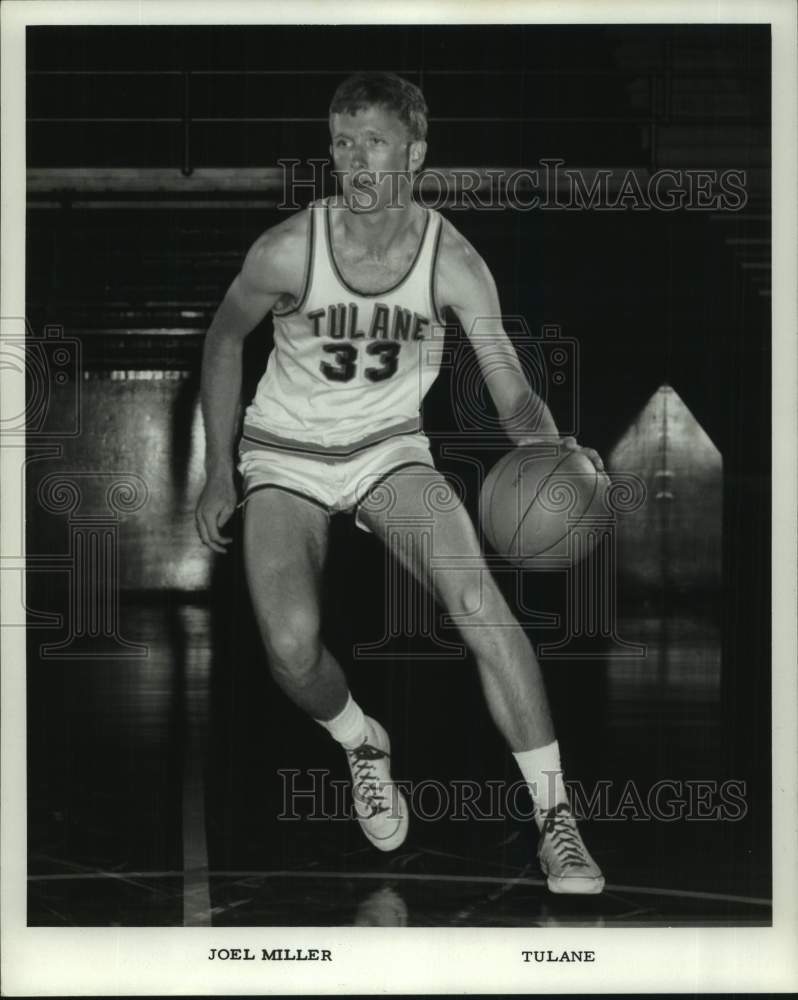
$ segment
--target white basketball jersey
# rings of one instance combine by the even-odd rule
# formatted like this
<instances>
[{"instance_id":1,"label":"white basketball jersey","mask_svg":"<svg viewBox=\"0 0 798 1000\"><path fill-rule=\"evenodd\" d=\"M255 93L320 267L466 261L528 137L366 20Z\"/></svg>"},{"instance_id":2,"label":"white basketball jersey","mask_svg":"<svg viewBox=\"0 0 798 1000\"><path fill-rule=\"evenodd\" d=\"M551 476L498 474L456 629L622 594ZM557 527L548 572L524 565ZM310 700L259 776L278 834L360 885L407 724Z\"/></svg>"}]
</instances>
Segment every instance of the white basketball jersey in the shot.
<instances>
[{"instance_id":1,"label":"white basketball jersey","mask_svg":"<svg viewBox=\"0 0 798 1000\"><path fill-rule=\"evenodd\" d=\"M311 453L347 454L391 436L419 431L421 403L439 371L442 325L434 303L435 266L442 226L442 216L428 208L417 253L407 272L392 288L372 294L350 286L337 267L332 247L330 208L326 201L309 206L308 249L304 289L298 304L284 311L274 311L274 346L254 398L246 412L242 450L259 446ZM435 327L439 329L434 347L431 341Z\"/></svg>"}]
</instances>

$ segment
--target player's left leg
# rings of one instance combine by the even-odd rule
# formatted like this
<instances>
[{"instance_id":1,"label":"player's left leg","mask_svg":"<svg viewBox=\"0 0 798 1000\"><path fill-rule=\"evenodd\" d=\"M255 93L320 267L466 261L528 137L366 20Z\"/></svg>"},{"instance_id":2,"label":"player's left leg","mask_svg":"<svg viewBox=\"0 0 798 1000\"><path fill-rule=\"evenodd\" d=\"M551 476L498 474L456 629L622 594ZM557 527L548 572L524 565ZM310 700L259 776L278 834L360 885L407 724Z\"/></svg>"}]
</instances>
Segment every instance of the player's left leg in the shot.
<instances>
[{"instance_id":1,"label":"player's left leg","mask_svg":"<svg viewBox=\"0 0 798 1000\"><path fill-rule=\"evenodd\" d=\"M535 799L537 824L541 830L540 861L553 892L601 892L605 880L582 843L568 805L557 744L541 672L529 639L515 618L485 564L471 519L444 478L434 469L420 466L396 471L382 481L380 498L366 497L359 507L358 516L394 553L434 594L458 625L463 639L475 658L489 710L512 751ZM402 531L391 531L391 524L402 524ZM384 491L391 496L386 504Z\"/></svg>"}]
</instances>

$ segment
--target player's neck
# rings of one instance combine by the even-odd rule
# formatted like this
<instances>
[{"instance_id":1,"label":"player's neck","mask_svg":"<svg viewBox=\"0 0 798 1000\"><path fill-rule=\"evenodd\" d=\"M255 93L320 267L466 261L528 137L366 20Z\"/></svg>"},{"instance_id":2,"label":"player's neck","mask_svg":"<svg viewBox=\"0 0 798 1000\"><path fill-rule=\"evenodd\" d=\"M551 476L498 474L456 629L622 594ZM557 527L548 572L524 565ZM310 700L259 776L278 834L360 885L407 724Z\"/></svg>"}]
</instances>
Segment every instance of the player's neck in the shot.
<instances>
[{"instance_id":1,"label":"player's neck","mask_svg":"<svg viewBox=\"0 0 798 1000\"><path fill-rule=\"evenodd\" d=\"M343 213L343 224L345 237L347 241L358 245L377 256L382 255L394 242L402 236L413 223L418 211L417 206L412 201L400 206L394 205L368 213L357 213L350 210Z\"/></svg>"}]
</instances>

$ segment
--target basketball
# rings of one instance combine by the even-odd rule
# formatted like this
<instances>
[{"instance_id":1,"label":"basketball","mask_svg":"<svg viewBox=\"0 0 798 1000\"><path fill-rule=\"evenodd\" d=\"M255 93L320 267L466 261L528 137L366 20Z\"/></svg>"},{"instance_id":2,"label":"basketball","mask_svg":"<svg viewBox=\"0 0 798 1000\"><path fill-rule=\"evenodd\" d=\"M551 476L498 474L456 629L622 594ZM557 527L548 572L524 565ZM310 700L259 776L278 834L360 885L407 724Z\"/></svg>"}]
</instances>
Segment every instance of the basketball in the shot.
<instances>
[{"instance_id":1,"label":"basketball","mask_svg":"<svg viewBox=\"0 0 798 1000\"><path fill-rule=\"evenodd\" d=\"M568 558L574 563L585 557L595 545L595 534L587 530L573 531L578 527L587 528L586 518L607 513L603 500L609 481L582 452L570 450L553 454L542 454L540 448L517 447L501 458L487 475L480 494L480 520L485 534L494 550L515 564L531 568L555 557Z\"/></svg>"}]
</instances>

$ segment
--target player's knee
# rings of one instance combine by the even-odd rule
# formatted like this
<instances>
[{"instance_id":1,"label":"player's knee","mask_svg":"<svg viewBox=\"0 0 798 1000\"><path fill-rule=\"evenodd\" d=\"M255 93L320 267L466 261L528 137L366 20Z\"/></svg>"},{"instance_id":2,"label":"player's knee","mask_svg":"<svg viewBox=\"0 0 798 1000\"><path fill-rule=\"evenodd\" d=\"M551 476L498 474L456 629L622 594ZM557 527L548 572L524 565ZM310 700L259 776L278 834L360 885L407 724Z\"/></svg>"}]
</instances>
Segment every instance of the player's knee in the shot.
<instances>
[{"instance_id":1,"label":"player's knee","mask_svg":"<svg viewBox=\"0 0 798 1000\"><path fill-rule=\"evenodd\" d=\"M472 617L478 616L484 610L484 594L481 582L477 580L461 584L455 591L452 611L458 615Z\"/></svg>"},{"instance_id":2,"label":"player's knee","mask_svg":"<svg viewBox=\"0 0 798 1000\"><path fill-rule=\"evenodd\" d=\"M265 637L272 669L278 672L290 675L292 679L301 682L302 678L312 673L318 664L321 653L321 646L318 617L312 612L296 609L282 616L267 628Z\"/></svg>"}]
</instances>

